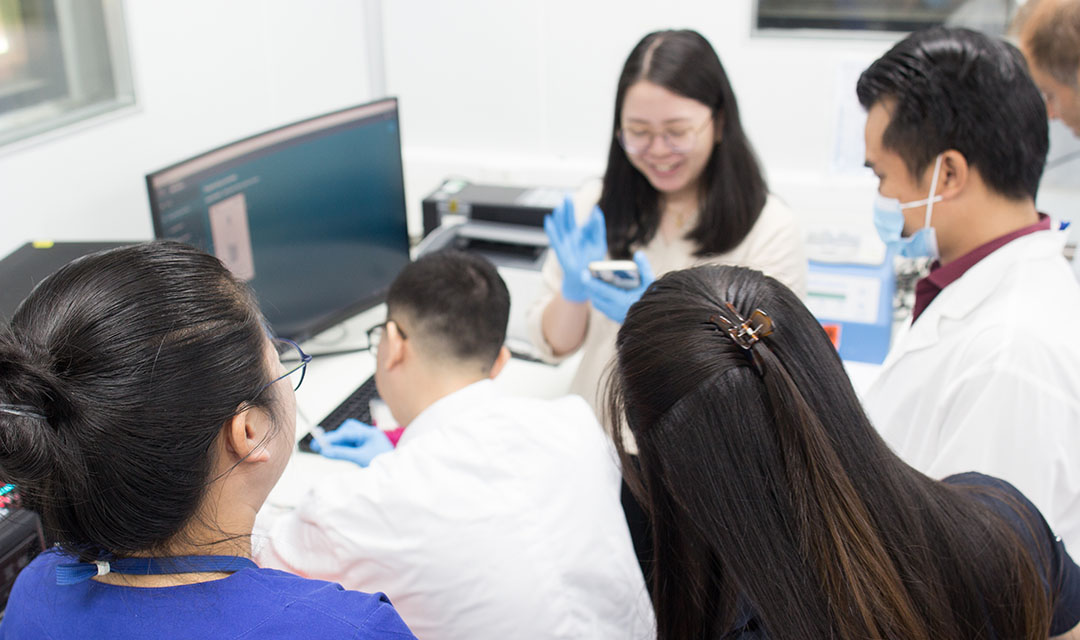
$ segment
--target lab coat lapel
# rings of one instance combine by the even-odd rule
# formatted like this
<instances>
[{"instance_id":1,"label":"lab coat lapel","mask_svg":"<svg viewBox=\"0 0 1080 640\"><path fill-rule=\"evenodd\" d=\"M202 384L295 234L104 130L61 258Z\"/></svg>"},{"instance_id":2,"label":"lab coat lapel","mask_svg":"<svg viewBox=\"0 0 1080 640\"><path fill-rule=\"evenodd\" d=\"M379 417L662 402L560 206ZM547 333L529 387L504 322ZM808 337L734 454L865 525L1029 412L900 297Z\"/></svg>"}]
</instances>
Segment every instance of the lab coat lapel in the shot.
<instances>
[{"instance_id":1,"label":"lab coat lapel","mask_svg":"<svg viewBox=\"0 0 1080 640\"><path fill-rule=\"evenodd\" d=\"M1035 232L1013 240L982 259L956 281L945 288L930 305L927 311L934 310L938 319L963 320L975 313L989 297L999 291L1008 274L1019 264L1031 261L1039 261L1061 258L1066 238L1065 232L1048 230ZM1032 282L1030 286L1038 286L1038 283Z\"/></svg>"},{"instance_id":2,"label":"lab coat lapel","mask_svg":"<svg viewBox=\"0 0 1080 640\"><path fill-rule=\"evenodd\" d=\"M1016 239L990 254L974 265L958 279L944 288L924 311L914 323L909 322L898 336L883 365L882 373L887 371L906 354L933 347L942 339L941 324L942 319L963 320L973 313L995 292L1008 270L1019 261L1040 258L1060 252L1064 245L1064 235L1054 231L1041 231Z\"/></svg>"},{"instance_id":3,"label":"lab coat lapel","mask_svg":"<svg viewBox=\"0 0 1080 640\"><path fill-rule=\"evenodd\" d=\"M938 304L939 300L935 299L928 308L924 310L916 321L912 322L910 317L900 330L883 364L882 372L890 370L895 363L908 353L932 347L938 342L940 338L938 325L940 317ZM938 297L944 294L944 290Z\"/></svg>"}]
</instances>

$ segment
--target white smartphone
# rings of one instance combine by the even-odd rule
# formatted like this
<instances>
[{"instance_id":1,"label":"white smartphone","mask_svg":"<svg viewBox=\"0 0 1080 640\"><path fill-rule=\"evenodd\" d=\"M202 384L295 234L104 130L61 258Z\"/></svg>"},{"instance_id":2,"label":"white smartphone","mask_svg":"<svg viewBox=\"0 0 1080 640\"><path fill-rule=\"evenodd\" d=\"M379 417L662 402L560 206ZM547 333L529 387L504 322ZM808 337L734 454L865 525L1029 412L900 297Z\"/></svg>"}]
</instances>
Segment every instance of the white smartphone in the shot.
<instances>
[{"instance_id":1,"label":"white smartphone","mask_svg":"<svg viewBox=\"0 0 1080 640\"><path fill-rule=\"evenodd\" d=\"M636 263L630 260L602 260L590 262L588 266L590 272L594 277L624 289L633 289L639 286L641 282L640 274Z\"/></svg>"}]
</instances>

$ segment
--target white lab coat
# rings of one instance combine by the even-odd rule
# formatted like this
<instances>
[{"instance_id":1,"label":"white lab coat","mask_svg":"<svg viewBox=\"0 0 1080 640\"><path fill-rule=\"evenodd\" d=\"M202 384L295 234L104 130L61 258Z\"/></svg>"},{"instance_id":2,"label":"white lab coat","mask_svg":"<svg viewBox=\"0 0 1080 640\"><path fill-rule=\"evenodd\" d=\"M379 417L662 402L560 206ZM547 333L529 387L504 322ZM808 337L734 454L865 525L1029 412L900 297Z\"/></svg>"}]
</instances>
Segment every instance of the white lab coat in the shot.
<instances>
[{"instance_id":1,"label":"white lab coat","mask_svg":"<svg viewBox=\"0 0 1080 640\"><path fill-rule=\"evenodd\" d=\"M1031 500L1075 553L1080 551L1080 288L1062 255L1066 235L1058 231L1039 231L1013 240L982 259L958 279L944 288L918 318L899 335L878 376L864 397L867 414L891 447L908 463L935 479L966 471L978 471L1009 481Z\"/></svg>"},{"instance_id":2,"label":"white lab coat","mask_svg":"<svg viewBox=\"0 0 1080 640\"><path fill-rule=\"evenodd\" d=\"M481 381L439 400L408 425L396 450L377 457L366 470L359 467L313 490L297 510L274 521L256 556L260 564L339 583L348 588L384 592L414 633L425 640L542 639L622 640L656 637L653 614L620 504L620 475L613 449L585 401L573 396L554 401L500 396L491 381Z\"/></svg>"}]
</instances>

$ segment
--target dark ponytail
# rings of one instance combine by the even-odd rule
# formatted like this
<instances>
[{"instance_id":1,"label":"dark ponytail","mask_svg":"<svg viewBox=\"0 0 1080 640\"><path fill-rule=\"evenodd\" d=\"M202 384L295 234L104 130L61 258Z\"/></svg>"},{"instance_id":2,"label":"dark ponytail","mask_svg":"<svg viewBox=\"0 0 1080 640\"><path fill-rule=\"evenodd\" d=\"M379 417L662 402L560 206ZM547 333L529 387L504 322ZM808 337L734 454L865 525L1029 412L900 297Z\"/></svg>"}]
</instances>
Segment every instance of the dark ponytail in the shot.
<instances>
[{"instance_id":1,"label":"dark ponytail","mask_svg":"<svg viewBox=\"0 0 1080 640\"><path fill-rule=\"evenodd\" d=\"M225 421L243 407L256 406L272 411L272 394L259 393L268 380L265 326L250 291L215 258L183 244L163 242L132 246L91 255L68 264L38 285L16 311L9 328L0 333L0 479L18 484L26 502L40 514L48 535L85 560L165 549L196 515L210 480L213 446Z\"/></svg>"},{"instance_id":2,"label":"dark ponytail","mask_svg":"<svg viewBox=\"0 0 1080 640\"><path fill-rule=\"evenodd\" d=\"M721 636L733 626L740 594L750 603L772 638L982 638L988 621L998 638L1047 638L1050 609L1037 567L1008 523L969 489L933 481L904 464L886 446L866 418L834 348L813 316L786 287L758 272L736 267L709 266L670 273L654 283L629 313L618 334L616 366L607 411L623 418L636 440L641 471L626 461L626 445L616 437L628 482L649 513L655 536L654 600L660 640ZM771 316L773 333L742 347L723 326L737 326L759 309ZM730 323L709 321L729 312Z\"/></svg>"}]
</instances>

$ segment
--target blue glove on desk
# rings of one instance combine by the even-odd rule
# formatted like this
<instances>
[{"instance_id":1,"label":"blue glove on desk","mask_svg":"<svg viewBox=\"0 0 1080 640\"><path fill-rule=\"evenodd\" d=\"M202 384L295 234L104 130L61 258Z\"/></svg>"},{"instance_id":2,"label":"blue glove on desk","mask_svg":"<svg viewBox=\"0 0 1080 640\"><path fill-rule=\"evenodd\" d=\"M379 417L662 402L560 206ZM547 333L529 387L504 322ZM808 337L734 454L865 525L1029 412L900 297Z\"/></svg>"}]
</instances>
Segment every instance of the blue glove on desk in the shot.
<instances>
[{"instance_id":1,"label":"blue glove on desk","mask_svg":"<svg viewBox=\"0 0 1080 640\"><path fill-rule=\"evenodd\" d=\"M394 448L386 434L378 428L354 419L347 419L338 429L312 439L310 446L312 450L329 458L348 460L362 467L368 466L375 457Z\"/></svg>"},{"instance_id":2,"label":"blue glove on desk","mask_svg":"<svg viewBox=\"0 0 1080 640\"><path fill-rule=\"evenodd\" d=\"M567 196L544 220L544 228L549 240L549 244L555 253L563 272L562 295L567 301L577 303L586 301L588 297L584 284L591 276L588 271L589 262L605 259L607 253L606 228L603 214L598 207L594 207L586 223L582 227L577 225L573 203Z\"/></svg>"},{"instance_id":3,"label":"blue glove on desk","mask_svg":"<svg viewBox=\"0 0 1080 640\"><path fill-rule=\"evenodd\" d=\"M643 252L637 251L633 256L633 261L637 264L641 282L638 286L632 289L621 288L594 277L590 277L585 283L585 288L594 307L608 317L618 323L622 324L631 305L638 301L647 288L655 279L650 265Z\"/></svg>"}]
</instances>

